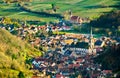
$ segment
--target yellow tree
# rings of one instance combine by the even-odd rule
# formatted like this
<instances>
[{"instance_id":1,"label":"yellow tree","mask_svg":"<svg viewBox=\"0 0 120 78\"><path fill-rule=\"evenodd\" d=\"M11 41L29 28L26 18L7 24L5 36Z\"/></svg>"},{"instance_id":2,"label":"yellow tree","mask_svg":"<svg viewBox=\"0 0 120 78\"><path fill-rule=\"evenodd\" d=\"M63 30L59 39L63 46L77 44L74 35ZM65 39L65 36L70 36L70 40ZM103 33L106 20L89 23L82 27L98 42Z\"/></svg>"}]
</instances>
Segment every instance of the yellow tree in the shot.
<instances>
[{"instance_id":1,"label":"yellow tree","mask_svg":"<svg viewBox=\"0 0 120 78\"><path fill-rule=\"evenodd\" d=\"M5 3L9 4L14 0L4 0Z\"/></svg>"},{"instance_id":2,"label":"yellow tree","mask_svg":"<svg viewBox=\"0 0 120 78\"><path fill-rule=\"evenodd\" d=\"M82 78L82 76L80 75L78 75L78 78Z\"/></svg>"},{"instance_id":3,"label":"yellow tree","mask_svg":"<svg viewBox=\"0 0 120 78\"><path fill-rule=\"evenodd\" d=\"M12 24L12 22L10 18L5 17L5 19L4 17L2 23L5 24Z\"/></svg>"}]
</instances>

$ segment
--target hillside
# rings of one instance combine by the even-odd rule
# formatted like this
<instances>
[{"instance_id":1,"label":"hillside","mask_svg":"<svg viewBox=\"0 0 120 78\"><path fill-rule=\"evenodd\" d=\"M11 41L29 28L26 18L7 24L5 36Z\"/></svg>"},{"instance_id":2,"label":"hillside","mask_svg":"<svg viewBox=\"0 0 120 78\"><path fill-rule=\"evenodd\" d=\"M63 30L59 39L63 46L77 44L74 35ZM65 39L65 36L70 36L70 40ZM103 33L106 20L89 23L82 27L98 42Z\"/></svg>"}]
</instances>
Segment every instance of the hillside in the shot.
<instances>
[{"instance_id":1,"label":"hillside","mask_svg":"<svg viewBox=\"0 0 120 78\"><path fill-rule=\"evenodd\" d=\"M50 12L51 8L52 8L51 5L51 4L55 4L56 8L57 8L56 12L59 13L64 14L67 12L65 11L71 10L73 14L73 15L77 15L83 17L89 17L91 18L100 17L98 16L104 13L108 12L116 8L117 7L113 7L111 6L118 5L118 2L120 1L110 0L59 0L53 1L55 0L48 0L50 1L46 0L40 0L42 1L38 0L34 0L34 1L29 4L31 5L27 5L29 9L36 11L46 11Z\"/></svg>"},{"instance_id":2,"label":"hillside","mask_svg":"<svg viewBox=\"0 0 120 78\"><path fill-rule=\"evenodd\" d=\"M111 28L113 25L117 30L118 28L118 27L120 24L120 11L114 11L112 12L111 12L107 14L101 15L100 18L97 19L92 21L91 22L90 24L95 27L97 27L101 28L102 27L107 28Z\"/></svg>"},{"instance_id":3,"label":"hillside","mask_svg":"<svg viewBox=\"0 0 120 78\"><path fill-rule=\"evenodd\" d=\"M120 10L116 10L118 11L113 11L109 13L102 15L97 19L91 21L89 25L94 27L98 29L98 30L95 32L99 32L98 31L99 30L100 34L102 31L100 29L103 29L104 33L105 31L107 35L115 35L120 36Z\"/></svg>"},{"instance_id":4,"label":"hillside","mask_svg":"<svg viewBox=\"0 0 120 78\"><path fill-rule=\"evenodd\" d=\"M120 72L120 56L119 58L120 54L120 45L114 45L110 47L109 46L108 50L107 50L99 56L96 58L95 59L96 62L102 64L102 68L105 69L109 70L113 70L113 72Z\"/></svg>"},{"instance_id":5,"label":"hillside","mask_svg":"<svg viewBox=\"0 0 120 78\"><path fill-rule=\"evenodd\" d=\"M25 77L31 76L31 71L29 70L30 66L31 65L25 64L25 61L31 58L32 57L40 56L41 54L42 53L37 50L33 48L28 44L24 41L22 41L18 38L17 37L12 35L7 31L3 29L0 29L0 78L18 78L19 75L19 78L24 77Z\"/></svg>"},{"instance_id":6,"label":"hillside","mask_svg":"<svg viewBox=\"0 0 120 78\"><path fill-rule=\"evenodd\" d=\"M67 13L70 9L72 11L73 15L77 15L83 17L88 17L92 19L97 18L102 14L105 13L109 12L113 10L116 10L117 7L119 7L119 3L120 1L116 0L48 0L50 1L46 0L30 0L33 2L24 2L26 7L31 10L34 11L38 11L36 12L40 11L41 13L41 11L53 13L51 4L54 4L56 8L56 13L63 14L61 15L65 15L69 14ZM24 10L20 9L20 5L19 7L17 3L6 4L2 2L0 2L0 17L5 16L7 16L11 18L19 19L24 20L32 20L47 21L47 22L52 21L58 21L58 19L56 18L51 17L47 17L34 13L28 12Z\"/></svg>"}]
</instances>

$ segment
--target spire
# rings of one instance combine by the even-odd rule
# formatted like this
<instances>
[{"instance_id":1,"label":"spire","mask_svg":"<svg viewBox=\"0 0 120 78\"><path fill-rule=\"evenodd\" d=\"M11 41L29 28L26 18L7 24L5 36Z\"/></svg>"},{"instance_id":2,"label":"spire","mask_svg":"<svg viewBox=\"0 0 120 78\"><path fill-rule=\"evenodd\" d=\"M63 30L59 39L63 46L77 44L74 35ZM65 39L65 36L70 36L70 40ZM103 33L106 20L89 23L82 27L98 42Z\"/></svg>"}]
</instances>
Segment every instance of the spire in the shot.
<instances>
[{"instance_id":1,"label":"spire","mask_svg":"<svg viewBox=\"0 0 120 78\"><path fill-rule=\"evenodd\" d=\"M93 35L92 28L91 26L90 33L90 54L93 54L94 50L93 52L94 48L94 42Z\"/></svg>"},{"instance_id":2,"label":"spire","mask_svg":"<svg viewBox=\"0 0 120 78\"><path fill-rule=\"evenodd\" d=\"M92 29L92 25L91 28L90 37L93 38Z\"/></svg>"}]
</instances>

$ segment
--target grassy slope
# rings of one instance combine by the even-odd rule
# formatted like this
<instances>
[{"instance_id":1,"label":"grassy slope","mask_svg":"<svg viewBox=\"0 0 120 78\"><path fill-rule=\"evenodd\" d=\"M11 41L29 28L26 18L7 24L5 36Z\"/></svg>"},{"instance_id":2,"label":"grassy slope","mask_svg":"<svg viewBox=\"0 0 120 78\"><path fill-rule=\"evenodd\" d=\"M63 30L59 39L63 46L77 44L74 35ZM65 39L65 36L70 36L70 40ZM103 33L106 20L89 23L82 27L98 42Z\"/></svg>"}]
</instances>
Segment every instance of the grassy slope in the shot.
<instances>
[{"instance_id":1,"label":"grassy slope","mask_svg":"<svg viewBox=\"0 0 120 78\"><path fill-rule=\"evenodd\" d=\"M83 17L87 17L94 18L98 17L105 12L108 12L116 8L110 7L106 7L102 8L99 6L106 6L115 5L120 1L112 0L33 0L33 2L28 5L28 9L29 8L35 11L47 10L51 10L51 4L54 3L55 3L58 8L59 6L59 9L57 9L57 12L63 14L67 11L70 10L72 10L73 14L76 15ZM25 20L33 20L48 21L46 22L53 21L57 21L56 18L50 18L52 17L47 18L39 15L37 14L26 12L19 9L19 7L18 7L14 4L10 4L8 5L0 2L0 17L5 16L7 16L13 18Z\"/></svg>"},{"instance_id":2,"label":"grassy slope","mask_svg":"<svg viewBox=\"0 0 120 78\"><path fill-rule=\"evenodd\" d=\"M31 57L39 56L42 54L39 51L33 48L25 42L21 41L20 39L15 36L12 35L7 31L3 29L0 29L0 78L5 77L3 78L8 78L9 75L10 78L14 78L14 77L16 78L18 74L20 71L24 72L24 73L26 76L29 75L30 72L26 66L25 63L26 58Z\"/></svg>"},{"instance_id":3,"label":"grassy slope","mask_svg":"<svg viewBox=\"0 0 120 78\"><path fill-rule=\"evenodd\" d=\"M71 11L72 9L73 14L76 15L83 17L91 17L89 18L99 17L99 15L100 15L104 12L108 12L116 8L110 7L105 7L103 8L99 6L105 6L116 5L117 1L111 0L48 0L50 1L46 0L40 0L42 1L38 0L34 0L30 6L29 7L29 8L37 11L41 11L41 9L47 10L46 9L50 10L48 9L52 8L49 6L53 3L55 3L57 7L58 7L60 8L56 11L59 13L64 13L70 9Z\"/></svg>"},{"instance_id":4,"label":"grassy slope","mask_svg":"<svg viewBox=\"0 0 120 78\"><path fill-rule=\"evenodd\" d=\"M17 6L15 3L9 4L0 3L0 17L6 16L12 18L24 20L35 20L44 22L55 21L56 21L56 18L52 18L51 16L51 18L38 15L39 14L30 13L22 10L18 7Z\"/></svg>"}]
</instances>

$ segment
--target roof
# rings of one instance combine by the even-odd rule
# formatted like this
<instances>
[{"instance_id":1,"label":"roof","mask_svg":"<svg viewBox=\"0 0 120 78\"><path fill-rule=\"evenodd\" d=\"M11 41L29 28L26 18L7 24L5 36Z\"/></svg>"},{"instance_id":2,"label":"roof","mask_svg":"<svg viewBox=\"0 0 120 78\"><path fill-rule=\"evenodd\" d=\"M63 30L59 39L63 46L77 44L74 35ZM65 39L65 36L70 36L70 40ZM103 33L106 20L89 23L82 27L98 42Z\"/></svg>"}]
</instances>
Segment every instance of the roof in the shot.
<instances>
[{"instance_id":1,"label":"roof","mask_svg":"<svg viewBox=\"0 0 120 78\"><path fill-rule=\"evenodd\" d=\"M78 42L75 44L71 44L71 47L73 47L73 46L77 48L88 48L88 43L86 42Z\"/></svg>"},{"instance_id":2,"label":"roof","mask_svg":"<svg viewBox=\"0 0 120 78\"><path fill-rule=\"evenodd\" d=\"M41 61L49 61L47 59L39 57L40 58L35 58L35 61L38 61L36 62Z\"/></svg>"},{"instance_id":3,"label":"roof","mask_svg":"<svg viewBox=\"0 0 120 78\"><path fill-rule=\"evenodd\" d=\"M81 58L79 58L75 61L79 62L83 62L83 59Z\"/></svg>"},{"instance_id":4,"label":"roof","mask_svg":"<svg viewBox=\"0 0 120 78\"><path fill-rule=\"evenodd\" d=\"M112 73L112 70L103 70L102 72L106 74Z\"/></svg>"},{"instance_id":5,"label":"roof","mask_svg":"<svg viewBox=\"0 0 120 78\"><path fill-rule=\"evenodd\" d=\"M101 40L97 40L95 43L95 45L96 45L100 46L102 43L102 41Z\"/></svg>"},{"instance_id":6,"label":"roof","mask_svg":"<svg viewBox=\"0 0 120 78\"><path fill-rule=\"evenodd\" d=\"M71 44L74 40L72 39L68 39L63 41L67 44Z\"/></svg>"},{"instance_id":7,"label":"roof","mask_svg":"<svg viewBox=\"0 0 120 78\"><path fill-rule=\"evenodd\" d=\"M71 20L77 20L79 17L80 16L71 16Z\"/></svg>"},{"instance_id":8,"label":"roof","mask_svg":"<svg viewBox=\"0 0 120 78\"><path fill-rule=\"evenodd\" d=\"M60 74L56 74L56 78L64 78L66 77Z\"/></svg>"},{"instance_id":9,"label":"roof","mask_svg":"<svg viewBox=\"0 0 120 78\"><path fill-rule=\"evenodd\" d=\"M71 55L72 51L67 50L64 54L67 55Z\"/></svg>"},{"instance_id":10,"label":"roof","mask_svg":"<svg viewBox=\"0 0 120 78\"><path fill-rule=\"evenodd\" d=\"M45 29L47 27L45 26L38 26L38 29Z\"/></svg>"},{"instance_id":11,"label":"roof","mask_svg":"<svg viewBox=\"0 0 120 78\"><path fill-rule=\"evenodd\" d=\"M71 68L76 67L80 67L80 64L69 64L69 66L67 67Z\"/></svg>"}]
</instances>

